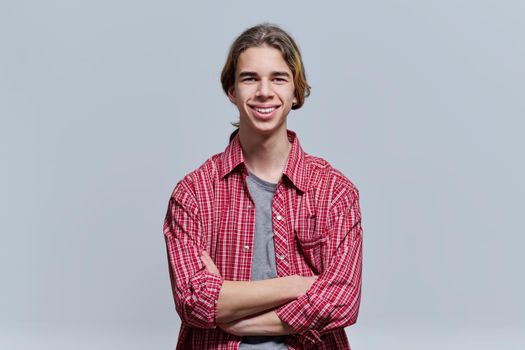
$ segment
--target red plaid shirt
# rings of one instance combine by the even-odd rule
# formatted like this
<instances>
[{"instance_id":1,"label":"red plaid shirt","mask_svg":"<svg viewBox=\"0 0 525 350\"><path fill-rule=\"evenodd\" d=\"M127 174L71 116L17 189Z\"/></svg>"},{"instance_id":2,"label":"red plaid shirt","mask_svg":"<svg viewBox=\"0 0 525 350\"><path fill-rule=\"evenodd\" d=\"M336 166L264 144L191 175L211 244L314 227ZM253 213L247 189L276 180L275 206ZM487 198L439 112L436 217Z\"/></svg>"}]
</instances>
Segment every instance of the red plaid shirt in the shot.
<instances>
[{"instance_id":1,"label":"red plaid shirt","mask_svg":"<svg viewBox=\"0 0 525 350\"><path fill-rule=\"evenodd\" d=\"M287 131L292 147L281 181L277 185L272 204L273 225L277 272L279 277L297 274L304 276L318 275L319 277L305 295L279 307L276 311L279 317L298 333L285 338L290 349L350 349L343 327L356 323L360 301L362 260L362 231L357 189L348 179L324 160L307 154L302 149L294 132ZM250 281L255 225L255 209L246 185L247 168L244 161L238 135L236 135L222 154L215 155L177 184L170 199L164 226L171 282L177 311L182 321L177 349L238 349L241 338L222 331L215 322L217 300L223 280ZM201 248L208 251L223 277L208 273L199 257Z\"/></svg>"}]
</instances>

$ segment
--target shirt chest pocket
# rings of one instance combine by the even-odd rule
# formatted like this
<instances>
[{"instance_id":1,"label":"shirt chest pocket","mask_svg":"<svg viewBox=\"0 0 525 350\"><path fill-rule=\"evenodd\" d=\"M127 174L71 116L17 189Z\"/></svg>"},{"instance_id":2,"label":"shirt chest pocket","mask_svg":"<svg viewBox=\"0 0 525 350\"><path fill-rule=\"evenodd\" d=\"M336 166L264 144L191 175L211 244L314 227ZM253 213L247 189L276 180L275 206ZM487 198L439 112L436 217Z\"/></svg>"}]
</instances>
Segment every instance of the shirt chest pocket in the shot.
<instances>
[{"instance_id":1,"label":"shirt chest pocket","mask_svg":"<svg viewBox=\"0 0 525 350\"><path fill-rule=\"evenodd\" d=\"M325 257L324 256L328 242L328 236L315 215L308 214L299 219L294 229L294 233L297 252L301 259L300 259L306 266L310 270L316 275L318 275L322 273L324 269L323 262ZM299 273L306 273L305 268L301 266Z\"/></svg>"}]
</instances>

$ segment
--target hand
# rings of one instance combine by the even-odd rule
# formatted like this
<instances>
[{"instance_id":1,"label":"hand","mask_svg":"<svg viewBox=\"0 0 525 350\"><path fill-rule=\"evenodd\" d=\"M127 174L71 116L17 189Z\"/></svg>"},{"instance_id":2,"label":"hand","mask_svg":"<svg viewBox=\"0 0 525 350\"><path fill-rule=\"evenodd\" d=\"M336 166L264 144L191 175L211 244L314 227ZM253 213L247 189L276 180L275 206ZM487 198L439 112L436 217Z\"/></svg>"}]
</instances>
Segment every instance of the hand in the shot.
<instances>
[{"instance_id":1,"label":"hand","mask_svg":"<svg viewBox=\"0 0 525 350\"><path fill-rule=\"evenodd\" d=\"M299 297L305 294L307 290L311 287L316 280L317 280L318 276L304 276L294 275L293 278L293 284L296 289L297 297Z\"/></svg>"},{"instance_id":2,"label":"hand","mask_svg":"<svg viewBox=\"0 0 525 350\"><path fill-rule=\"evenodd\" d=\"M244 318L246 319L241 319L226 323L219 323L217 324L219 328L226 332L236 336L245 336L244 332L243 332L250 320L249 318Z\"/></svg>"},{"instance_id":3,"label":"hand","mask_svg":"<svg viewBox=\"0 0 525 350\"><path fill-rule=\"evenodd\" d=\"M205 250L201 250L201 255L200 257L205 266L207 271L218 276L222 276L221 275L218 269L213 261L209 255Z\"/></svg>"}]
</instances>

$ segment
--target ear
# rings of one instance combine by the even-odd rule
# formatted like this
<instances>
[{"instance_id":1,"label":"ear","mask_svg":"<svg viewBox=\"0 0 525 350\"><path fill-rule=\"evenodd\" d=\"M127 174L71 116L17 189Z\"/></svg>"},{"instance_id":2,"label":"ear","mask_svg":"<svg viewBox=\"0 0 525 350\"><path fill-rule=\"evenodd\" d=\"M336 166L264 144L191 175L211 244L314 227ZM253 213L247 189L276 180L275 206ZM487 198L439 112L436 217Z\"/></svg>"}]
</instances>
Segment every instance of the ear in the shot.
<instances>
[{"instance_id":1,"label":"ear","mask_svg":"<svg viewBox=\"0 0 525 350\"><path fill-rule=\"evenodd\" d=\"M296 101L298 101L296 97L295 96L292 102L292 106L295 106L298 102Z\"/></svg>"},{"instance_id":2,"label":"ear","mask_svg":"<svg viewBox=\"0 0 525 350\"><path fill-rule=\"evenodd\" d=\"M228 90L228 94L227 94L230 101L234 104L236 104L236 95L234 86L231 86Z\"/></svg>"}]
</instances>

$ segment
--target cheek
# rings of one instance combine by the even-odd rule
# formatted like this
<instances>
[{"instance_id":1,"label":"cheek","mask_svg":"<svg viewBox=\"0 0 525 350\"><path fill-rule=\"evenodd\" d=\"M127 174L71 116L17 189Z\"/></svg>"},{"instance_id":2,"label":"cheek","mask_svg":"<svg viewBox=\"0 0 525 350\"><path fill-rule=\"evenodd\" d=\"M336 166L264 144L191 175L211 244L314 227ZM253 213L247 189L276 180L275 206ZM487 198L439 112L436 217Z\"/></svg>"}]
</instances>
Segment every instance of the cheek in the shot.
<instances>
[{"instance_id":1,"label":"cheek","mask_svg":"<svg viewBox=\"0 0 525 350\"><path fill-rule=\"evenodd\" d=\"M256 90L245 87L244 88L237 90L236 100L241 103L246 101L253 97L255 93L255 91Z\"/></svg>"},{"instance_id":2,"label":"cheek","mask_svg":"<svg viewBox=\"0 0 525 350\"><path fill-rule=\"evenodd\" d=\"M295 89L292 84L292 86L282 86L277 90L280 96L285 99L293 99L295 96Z\"/></svg>"},{"instance_id":3,"label":"cheek","mask_svg":"<svg viewBox=\"0 0 525 350\"><path fill-rule=\"evenodd\" d=\"M291 104L293 100L295 97L295 92L296 91L287 89L287 90L282 93L281 95L285 101L289 102Z\"/></svg>"}]
</instances>

